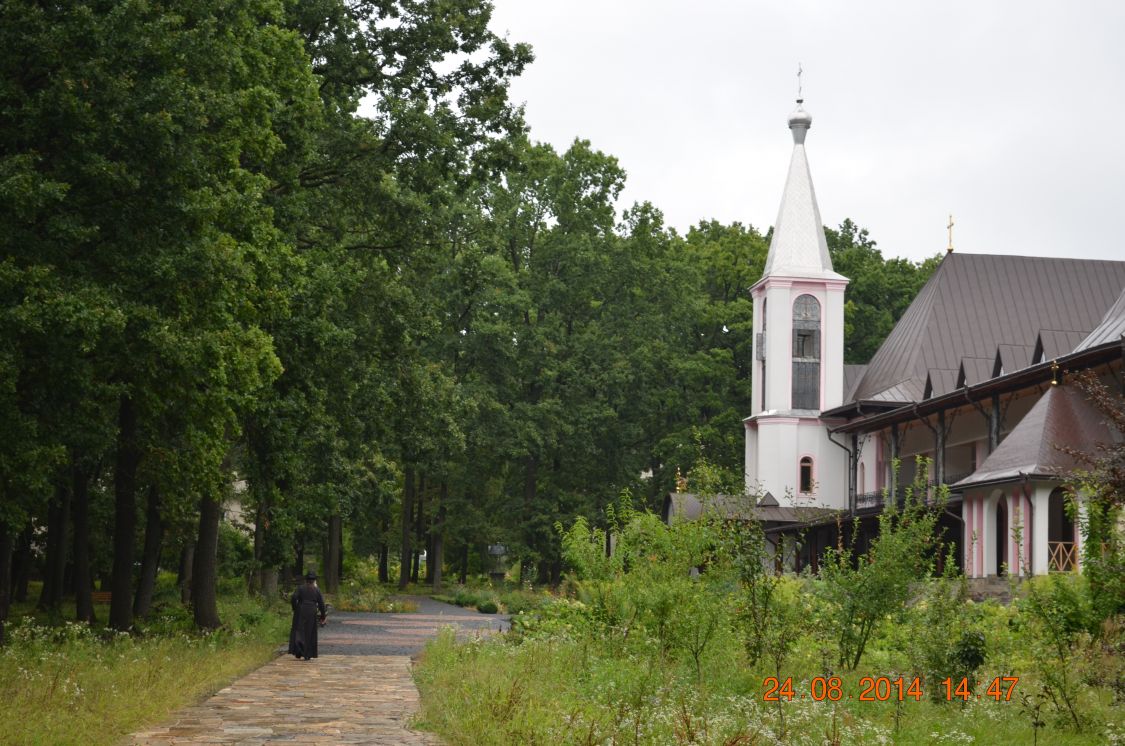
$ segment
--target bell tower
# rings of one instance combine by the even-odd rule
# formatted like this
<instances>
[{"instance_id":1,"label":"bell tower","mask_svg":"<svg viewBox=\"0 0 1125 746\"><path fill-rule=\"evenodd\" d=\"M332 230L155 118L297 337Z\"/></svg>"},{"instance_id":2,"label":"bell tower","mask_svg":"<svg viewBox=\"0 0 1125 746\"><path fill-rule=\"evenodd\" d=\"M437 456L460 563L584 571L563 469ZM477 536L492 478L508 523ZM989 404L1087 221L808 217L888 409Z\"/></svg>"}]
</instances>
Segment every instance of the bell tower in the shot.
<instances>
[{"instance_id":1,"label":"bell tower","mask_svg":"<svg viewBox=\"0 0 1125 746\"><path fill-rule=\"evenodd\" d=\"M798 97L796 109L787 120L794 144L791 160L763 276L750 290L753 301L755 335L751 414L746 419L746 480L749 491L771 494L781 504L813 504L831 507L847 507L845 452L828 440L827 425L820 420L820 412L843 404L843 372L844 292L849 280L833 270L806 156L805 141L813 120Z\"/></svg>"}]
</instances>

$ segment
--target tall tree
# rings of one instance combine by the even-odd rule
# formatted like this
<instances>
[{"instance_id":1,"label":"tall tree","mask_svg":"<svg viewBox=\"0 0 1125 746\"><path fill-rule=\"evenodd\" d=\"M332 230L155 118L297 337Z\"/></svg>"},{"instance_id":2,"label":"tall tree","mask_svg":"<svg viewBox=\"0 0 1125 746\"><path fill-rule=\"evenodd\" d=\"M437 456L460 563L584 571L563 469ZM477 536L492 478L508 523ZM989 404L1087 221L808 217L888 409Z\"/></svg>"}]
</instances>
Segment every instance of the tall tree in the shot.
<instances>
[{"instance_id":1,"label":"tall tree","mask_svg":"<svg viewBox=\"0 0 1125 746\"><path fill-rule=\"evenodd\" d=\"M166 407L190 412L190 428L179 436L190 459L214 475L218 474L228 425L239 402L278 372L270 341L258 325L276 267L287 255L264 199L272 164L287 145L281 133L315 112L316 88L306 55L295 34L283 28L281 4L210 0L185 6L176 13L138 0L112 6L90 2L50 5L19 1L3 5L3 131L4 182L23 184L17 207L5 216L12 235L5 252L24 273L41 272L81 302L88 287L120 320L97 341L62 358L96 357L103 381L119 389L114 577L110 624L122 630L132 625L132 566L137 476L153 425Z\"/></svg>"},{"instance_id":2,"label":"tall tree","mask_svg":"<svg viewBox=\"0 0 1125 746\"><path fill-rule=\"evenodd\" d=\"M845 307L845 363L861 364L868 362L933 272L940 260L938 255L919 263L900 258L885 259L866 229L862 229L846 218L837 229L824 228L835 271L849 278Z\"/></svg>"}]
</instances>

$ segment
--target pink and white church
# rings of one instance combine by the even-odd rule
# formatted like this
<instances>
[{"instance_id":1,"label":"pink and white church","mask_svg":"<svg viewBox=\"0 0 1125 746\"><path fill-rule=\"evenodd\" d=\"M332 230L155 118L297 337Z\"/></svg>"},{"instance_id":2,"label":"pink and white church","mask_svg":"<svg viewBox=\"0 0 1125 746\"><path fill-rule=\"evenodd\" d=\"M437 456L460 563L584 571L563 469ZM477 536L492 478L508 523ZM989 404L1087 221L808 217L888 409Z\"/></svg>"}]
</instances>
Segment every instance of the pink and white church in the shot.
<instances>
[{"instance_id":1,"label":"pink and white church","mask_svg":"<svg viewBox=\"0 0 1125 746\"><path fill-rule=\"evenodd\" d=\"M931 485L948 484L951 498L942 522L948 540L958 543L964 570L970 578L1079 570L1081 534L1065 509L1063 485L1076 462L1060 445L1090 452L1097 443L1120 438L1067 379L1076 370L1092 370L1117 392L1125 391L1125 262L949 252L872 359L862 366L844 364L844 308L848 279L833 271L805 149L813 119L800 102L788 121L793 141L792 156L763 276L750 290L754 306L753 408L745 420L745 479L748 493L760 496L753 512L773 538L800 533L802 540L783 561L794 570L817 565L824 548L837 544L839 526L859 517L859 534L847 537L862 550L875 531L877 514L918 476ZM674 512L688 515L699 510L681 502Z\"/></svg>"}]
</instances>

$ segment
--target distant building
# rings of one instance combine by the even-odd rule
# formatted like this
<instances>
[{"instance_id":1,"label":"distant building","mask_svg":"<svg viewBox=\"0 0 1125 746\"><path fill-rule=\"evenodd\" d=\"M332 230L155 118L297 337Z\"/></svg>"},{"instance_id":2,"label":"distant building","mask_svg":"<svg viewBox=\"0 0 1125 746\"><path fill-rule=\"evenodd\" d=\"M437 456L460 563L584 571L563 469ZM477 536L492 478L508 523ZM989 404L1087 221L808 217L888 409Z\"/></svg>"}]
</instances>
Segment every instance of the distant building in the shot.
<instances>
[{"instance_id":1,"label":"distant building","mask_svg":"<svg viewBox=\"0 0 1125 746\"><path fill-rule=\"evenodd\" d=\"M843 365L844 296L848 280L833 271L803 145L812 120L799 103L788 124L794 139L793 155L764 274L750 290L754 304L755 355L752 410L746 420L745 482L749 493L762 496L756 506L739 506L724 498L716 508L732 517L756 517L772 537L802 535L802 541L778 561L794 568L815 567L825 548L837 545L840 524L861 552L873 535L885 500L902 498L904 487L919 475L928 485L948 484L952 495L942 522L948 540L959 545L959 560L970 577L1077 570L1081 537L1065 511L1062 485L1075 462L1058 445L1091 452L1096 444L1117 437L1065 377L1072 371L1089 368L1120 391L1125 341L1125 262L949 253L867 365ZM702 508L692 495L680 495L666 500L665 517L697 515ZM860 517L859 535L850 536L851 516ZM925 475L916 474L924 457L929 462Z\"/></svg>"}]
</instances>

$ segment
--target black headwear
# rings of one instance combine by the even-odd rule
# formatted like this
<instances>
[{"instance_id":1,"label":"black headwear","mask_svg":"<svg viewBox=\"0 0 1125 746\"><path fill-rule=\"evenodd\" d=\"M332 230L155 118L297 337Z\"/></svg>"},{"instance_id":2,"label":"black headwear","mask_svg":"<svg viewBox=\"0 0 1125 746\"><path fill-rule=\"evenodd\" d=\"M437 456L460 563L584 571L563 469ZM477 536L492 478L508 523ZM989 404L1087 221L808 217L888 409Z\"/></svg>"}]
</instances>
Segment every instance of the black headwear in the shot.
<instances>
[{"instance_id":1,"label":"black headwear","mask_svg":"<svg viewBox=\"0 0 1125 746\"><path fill-rule=\"evenodd\" d=\"M309 570L305 576L306 581L311 582L317 580L317 575L315 571Z\"/></svg>"}]
</instances>

